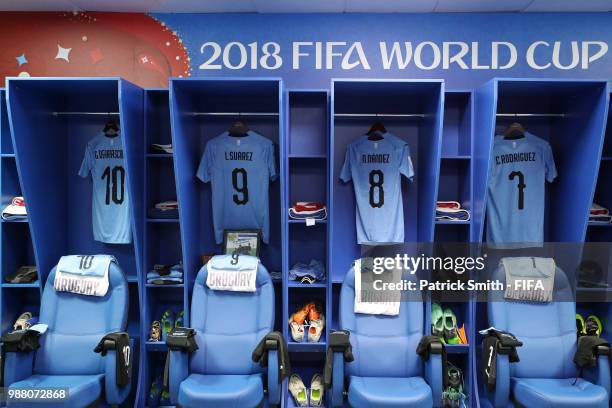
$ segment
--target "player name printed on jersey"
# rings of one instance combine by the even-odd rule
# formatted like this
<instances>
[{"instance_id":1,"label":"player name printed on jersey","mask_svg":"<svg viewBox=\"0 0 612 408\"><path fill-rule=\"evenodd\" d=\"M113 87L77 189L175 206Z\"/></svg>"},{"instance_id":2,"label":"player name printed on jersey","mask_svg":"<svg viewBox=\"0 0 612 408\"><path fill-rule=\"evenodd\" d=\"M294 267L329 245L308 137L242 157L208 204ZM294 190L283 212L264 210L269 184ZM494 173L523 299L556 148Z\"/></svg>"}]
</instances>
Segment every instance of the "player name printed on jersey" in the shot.
<instances>
[{"instance_id":1,"label":"player name printed on jersey","mask_svg":"<svg viewBox=\"0 0 612 408\"><path fill-rule=\"evenodd\" d=\"M253 156L253 152L242 152L238 151L238 152L231 151L229 152L225 152L225 160L232 161L230 160L239 161L252 161Z\"/></svg>"},{"instance_id":2,"label":"player name printed on jersey","mask_svg":"<svg viewBox=\"0 0 612 408\"><path fill-rule=\"evenodd\" d=\"M107 149L109 150L97 150L94 152L95 158L96 160L101 159L123 159L123 150L111 149Z\"/></svg>"},{"instance_id":3,"label":"player name printed on jersey","mask_svg":"<svg viewBox=\"0 0 612 408\"><path fill-rule=\"evenodd\" d=\"M262 240L267 243L269 239L269 182L276 178L274 147L272 141L253 131L249 131L247 136L235 137L226 132L210 140L207 144L196 174L201 181L212 183L212 196L213 222L216 242L221 243L223 239L223 231L227 229L256 229L262 231Z\"/></svg>"},{"instance_id":4,"label":"player name printed on jersey","mask_svg":"<svg viewBox=\"0 0 612 408\"><path fill-rule=\"evenodd\" d=\"M401 139L387 132L381 140L369 140L367 135L362 136L347 146L345 161L341 171L340 177L343 182L353 181L356 199L356 218L357 238L358 244L396 243L404 242L404 230L403 207L401 187L401 174L410 179L414 177L414 172L408 144Z\"/></svg>"},{"instance_id":5,"label":"player name printed on jersey","mask_svg":"<svg viewBox=\"0 0 612 408\"><path fill-rule=\"evenodd\" d=\"M512 247L530 246L540 244L544 241L545 189L546 181L551 182L556 178L557 174L551 147L548 142L529 133L525 133L525 137L518 139L507 139L502 136L495 136L489 172L489 176L487 210L487 242L501 246L507 245Z\"/></svg>"},{"instance_id":6,"label":"player name printed on jersey","mask_svg":"<svg viewBox=\"0 0 612 408\"><path fill-rule=\"evenodd\" d=\"M131 234L129 205L130 205L124 161L124 155L121 135L110 137L101 132L88 142L79 175L84 178L91 174L93 185L92 208L92 219L94 239L101 242L113 244L125 244L131 242Z\"/></svg>"},{"instance_id":7,"label":"player name printed on jersey","mask_svg":"<svg viewBox=\"0 0 612 408\"><path fill-rule=\"evenodd\" d=\"M363 154L362 157L361 162L365 164L370 163L389 163L390 154Z\"/></svg>"}]
</instances>

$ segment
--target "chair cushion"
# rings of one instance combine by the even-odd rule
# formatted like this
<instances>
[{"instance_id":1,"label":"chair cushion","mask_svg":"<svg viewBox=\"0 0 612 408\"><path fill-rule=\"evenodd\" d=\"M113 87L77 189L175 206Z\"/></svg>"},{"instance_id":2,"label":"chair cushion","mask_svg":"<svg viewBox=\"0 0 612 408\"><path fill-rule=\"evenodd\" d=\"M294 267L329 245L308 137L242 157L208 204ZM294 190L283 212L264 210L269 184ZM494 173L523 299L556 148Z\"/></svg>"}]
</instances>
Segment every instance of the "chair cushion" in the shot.
<instances>
[{"instance_id":1,"label":"chair cushion","mask_svg":"<svg viewBox=\"0 0 612 408\"><path fill-rule=\"evenodd\" d=\"M608 407L608 396L606 390L602 387L591 383L585 380L580 378L573 384L576 379L545 379L523 378L512 378L512 393L516 402L526 407L559 408L577 408L581 407L596 408L603 408Z\"/></svg>"},{"instance_id":2,"label":"chair cushion","mask_svg":"<svg viewBox=\"0 0 612 408\"><path fill-rule=\"evenodd\" d=\"M263 384L261 374L243 375L212 375L190 374L180 385L178 399L179 405L184 408L193 407L209 406L217 408L236 407L257 407L263 400L264 395L263 390Z\"/></svg>"},{"instance_id":3,"label":"chair cushion","mask_svg":"<svg viewBox=\"0 0 612 408\"><path fill-rule=\"evenodd\" d=\"M348 394L348 400L351 406L355 408L366 407L404 407L417 408L424 407L431 408L433 404L432 399L432 390L422 377L395 378L391 377L361 377L351 376Z\"/></svg>"},{"instance_id":4,"label":"chair cushion","mask_svg":"<svg viewBox=\"0 0 612 408\"><path fill-rule=\"evenodd\" d=\"M53 402L52 407L85 407L91 404L100 398L103 387L103 374L97 375L34 375L24 380L11 384L9 389L30 389L53 388L65 388L68 392L68 398L64 400ZM30 407L34 405L39 405L50 406L49 402L43 402L36 404L31 401L25 401L9 400L6 406L15 407Z\"/></svg>"}]
</instances>

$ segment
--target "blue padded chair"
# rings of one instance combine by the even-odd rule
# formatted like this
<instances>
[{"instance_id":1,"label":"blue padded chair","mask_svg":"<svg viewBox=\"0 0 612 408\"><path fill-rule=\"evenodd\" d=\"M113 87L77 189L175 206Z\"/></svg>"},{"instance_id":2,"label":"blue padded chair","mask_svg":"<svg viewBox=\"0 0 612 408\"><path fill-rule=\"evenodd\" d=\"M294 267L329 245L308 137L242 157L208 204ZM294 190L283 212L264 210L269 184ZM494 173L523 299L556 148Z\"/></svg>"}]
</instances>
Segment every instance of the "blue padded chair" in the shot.
<instances>
[{"instance_id":1,"label":"blue padded chair","mask_svg":"<svg viewBox=\"0 0 612 408\"><path fill-rule=\"evenodd\" d=\"M96 346L105 335L114 332L126 331L128 307L128 285L122 270L113 262L109 269L109 289L104 297L88 296L64 292L57 292L53 286L55 275L55 267L51 272L47 280L42 297L39 322L49 325L47 331L40 336L40 348L34 352L10 352L6 354L4 373L4 385L12 389L64 388L68 390L69 398L52 404L55 407L84 407L100 402L111 404L121 404L130 392L130 385L120 388L116 384L116 354L112 349L104 356L93 351ZM31 401L21 403L10 399L7 406L16 407L30 407L34 405Z\"/></svg>"},{"instance_id":2,"label":"blue padded chair","mask_svg":"<svg viewBox=\"0 0 612 408\"><path fill-rule=\"evenodd\" d=\"M273 330L275 311L275 300L273 283L265 267L259 263L256 280L257 292L237 292L212 290L207 287L206 282L208 272L206 266L202 267L198 274L194 285L191 308L191 328L195 330L198 349L190 355L183 351L177 350L170 351L169 372L169 387L171 403L184 407L213 407L217 408L236 407L246 408L264 406L264 380L263 369L251 359L253 350L266 335ZM278 356L276 351L270 351L268 358L268 399L270 404L280 404L280 385L278 377Z\"/></svg>"},{"instance_id":3,"label":"blue padded chair","mask_svg":"<svg viewBox=\"0 0 612 408\"><path fill-rule=\"evenodd\" d=\"M520 361L516 363L509 363L509 355L497 353L497 374L495 390L487 394L490 400L496 408L517 407L589 408L608 407L610 391L610 366L608 356L600 356L596 367L585 370L584 377L576 379L578 372L573 360L577 342L575 314L577 310L573 301L555 301L547 303L523 302L502 299L488 302L488 316L490 325L500 330L510 332L523 342L523 346L517 349ZM572 289L564 272L557 267L554 285L555 300L573 299ZM505 274L502 268L498 268L493 278L505 283Z\"/></svg>"},{"instance_id":4,"label":"blue padded chair","mask_svg":"<svg viewBox=\"0 0 612 408\"><path fill-rule=\"evenodd\" d=\"M439 406L442 392L442 359L440 354L431 354L429 360L424 363L416 352L417 346L424 334L423 301L409 301L401 303L399 316L390 316L358 314L354 313L355 288L354 283L354 270L352 267L346 275L341 288L339 310L340 328L349 331L354 361L345 363L342 352L334 352L332 383L332 406L342 406L345 379L348 379L348 402L353 407L406 407L415 408Z\"/></svg>"}]
</instances>

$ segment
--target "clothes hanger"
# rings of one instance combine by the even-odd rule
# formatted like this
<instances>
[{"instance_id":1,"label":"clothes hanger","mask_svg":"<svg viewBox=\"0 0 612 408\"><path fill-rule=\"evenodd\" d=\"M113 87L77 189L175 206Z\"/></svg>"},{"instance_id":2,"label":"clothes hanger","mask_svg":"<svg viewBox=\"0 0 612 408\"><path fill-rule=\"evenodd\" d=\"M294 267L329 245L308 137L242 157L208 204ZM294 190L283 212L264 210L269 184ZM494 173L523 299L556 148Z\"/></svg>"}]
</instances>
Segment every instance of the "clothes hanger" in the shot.
<instances>
[{"instance_id":1,"label":"clothes hanger","mask_svg":"<svg viewBox=\"0 0 612 408\"><path fill-rule=\"evenodd\" d=\"M112 120L108 120L103 129L103 133L108 137L113 138L118 136L119 134L119 127L116 121Z\"/></svg>"},{"instance_id":2,"label":"clothes hanger","mask_svg":"<svg viewBox=\"0 0 612 408\"><path fill-rule=\"evenodd\" d=\"M367 133L368 137L368 140L377 141L382 140L384 139L383 134L387 132L387 131L385 127L382 122L378 121L371 126Z\"/></svg>"},{"instance_id":3,"label":"clothes hanger","mask_svg":"<svg viewBox=\"0 0 612 408\"><path fill-rule=\"evenodd\" d=\"M525 130L523 126L519 123L518 122L514 122L507 127L504 132L504 139L510 140L514 140L518 139L526 137L525 136Z\"/></svg>"},{"instance_id":4,"label":"clothes hanger","mask_svg":"<svg viewBox=\"0 0 612 408\"><path fill-rule=\"evenodd\" d=\"M228 130L230 136L235 137L243 137L247 136L249 131L249 127L243 122L239 120L233 123Z\"/></svg>"}]
</instances>

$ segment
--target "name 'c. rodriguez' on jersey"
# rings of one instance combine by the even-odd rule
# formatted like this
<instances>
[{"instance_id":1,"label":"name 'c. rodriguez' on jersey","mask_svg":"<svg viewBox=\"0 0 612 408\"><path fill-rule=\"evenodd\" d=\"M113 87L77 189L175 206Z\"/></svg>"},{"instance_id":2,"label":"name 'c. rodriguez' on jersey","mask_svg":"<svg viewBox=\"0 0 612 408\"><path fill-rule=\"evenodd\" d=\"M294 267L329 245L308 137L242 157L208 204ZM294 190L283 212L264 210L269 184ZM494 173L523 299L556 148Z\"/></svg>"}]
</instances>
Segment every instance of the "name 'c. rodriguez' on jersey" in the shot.
<instances>
[{"instance_id":1,"label":"name 'c. rodriguez' on jersey","mask_svg":"<svg viewBox=\"0 0 612 408\"><path fill-rule=\"evenodd\" d=\"M514 247L529 246L542 243L544 239L543 229L545 212L545 189L546 181L551 182L558 176L550 143L532 134L526 132L523 138L515 139L508 139L503 136L495 136L489 172L488 194L487 209L487 242L494 244L507 244Z\"/></svg>"}]
</instances>

